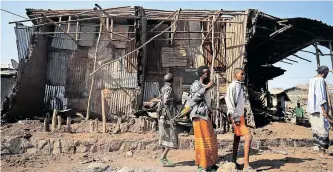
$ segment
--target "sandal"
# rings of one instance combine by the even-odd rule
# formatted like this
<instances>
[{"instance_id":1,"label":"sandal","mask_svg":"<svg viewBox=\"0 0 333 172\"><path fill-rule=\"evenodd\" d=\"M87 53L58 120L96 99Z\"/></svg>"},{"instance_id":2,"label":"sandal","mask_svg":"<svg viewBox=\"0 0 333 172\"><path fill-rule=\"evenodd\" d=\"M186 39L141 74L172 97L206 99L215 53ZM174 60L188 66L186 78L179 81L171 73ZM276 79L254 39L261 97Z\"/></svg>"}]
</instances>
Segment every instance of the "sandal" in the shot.
<instances>
[{"instance_id":1,"label":"sandal","mask_svg":"<svg viewBox=\"0 0 333 172\"><path fill-rule=\"evenodd\" d=\"M198 166L197 172L207 172L206 169L202 168L203 167Z\"/></svg>"},{"instance_id":2,"label":"sandal","mask_svg":"<svg viewBox=\"0 0 333 172\"><path fill-rule=\"evenodd\" d=\"M254 171L252 167L248 166L247 168L243 168L243 172L249 172Z\"/></svg>"},{"instance_id":3,"label":"sandal","mask_svg":"<svg viewBox=\"0 0 333 172\"><path fill-rule=\"evenodd\" d=\"M175 167L176 165L176 164L172 162L165 158L163 159L161 159L159 160L163 167Z\"/></svg>"}]
</instances>

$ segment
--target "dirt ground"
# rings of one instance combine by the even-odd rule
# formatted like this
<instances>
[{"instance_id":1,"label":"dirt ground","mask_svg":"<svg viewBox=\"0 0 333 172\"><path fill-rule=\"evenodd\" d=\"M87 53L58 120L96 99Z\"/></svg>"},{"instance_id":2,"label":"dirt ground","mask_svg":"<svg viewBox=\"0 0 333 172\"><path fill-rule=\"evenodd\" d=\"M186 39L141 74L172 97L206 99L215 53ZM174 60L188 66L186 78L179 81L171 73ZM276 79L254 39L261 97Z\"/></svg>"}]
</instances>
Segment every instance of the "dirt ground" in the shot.
<instances>
[{"instance_id":1,"label":"dirt ground","mask_svg":"<svg viewBox=\"0 0 333 172\"><path fill-rule=\"evenodd\" d=\"M163 168L158 164L159 151L152 151L142 150L133 152L129 156L127 152L108 152L65 154L65 153L53 155L29 154L6 155L1 157L1 171L31 171L35 172L54 171L67 171L72 172L74 168L84 168L92 162L99 162L107 164L114 169L119 169L125 166L130 167L135 169L144 168L154 169L156 171L196 171L194 160L194 150L174 150L169 153L169 159L177 163L177 167L173 168ZM333 146L328 151L331 155L329 159L321 159L311 148L271 147L260 148L261 150L253 149L251 152L250 163L252 167L259 171L267 171L306 172L308 171L317 172L333 170ZM67 137L80 137L85 138L110 136L110 134L94 133L89 133L89 123L74 124L72 127L76 134L63 134L59 132L51 133L42 132L43 128L43 124L38 121L23 121L13 124L7 124L1 127L1 138L8 136L22 135L24 133L28 133L42 137L56 136ZM286 123L272 123L264 127L252 130L253 138L256 139L297 138L302 139L307 138L312 139L311 129ZM120 134L114 134L113 137L135 140L148 139L152 139L156 137L156 133L149 133L143 134L130 133ZM231 149L226 150L219 150L220 159L219 166L231 159ZM232 133L218 135L218 139L232 139ZM242 151L240 151L238 160L241 165L243 162L242 155ZM330 132L330 138L333 138L333 132Z\"/></svg>"},{"instance_id":2,"label":"dirt ground","mask_svg":"<svg viewBox=\"0 0 333 172\"><path fill-rule=\"evenodd\" d=\"M84 167L90 164L89 163L81 164L82 162L91 160L108 164L113 168L118 169L125 166L135 169L146 168L158 171L195 171L196 169L194 161L194 151L190 150L175 150L170 152L168 156L173 162L177 163L177 167L171 168L161 167L158 162L158 152L153 152L141 151L133 153L132 157L127 157L126 153L110 152L103 154L71 154L47 155L27 155L23 154L19 155L12 155L1 158L1 167L2 171L15 171L19 172L28 171L34 172L57 171L71 171L73 168ZM297 172L305 172L310 171L314 172L333 171L333 158L329 159L322 159L316 154L307 148L299 148L295 149L291 148L269 148L269 149L260 151L256 150L252 150L250 160L250 165L258 171L274 171ZM218 165L222 165L226 161L230 160L231 156L231 150L220 150L219 154L221 158ZM289 155L286 155L275 153L271 149L285 151ZM240 157L238 161L241 165L243 162L242 153L240 153ZM328 151L333 152L333 148Z\"/></svg>"}]
</instances>

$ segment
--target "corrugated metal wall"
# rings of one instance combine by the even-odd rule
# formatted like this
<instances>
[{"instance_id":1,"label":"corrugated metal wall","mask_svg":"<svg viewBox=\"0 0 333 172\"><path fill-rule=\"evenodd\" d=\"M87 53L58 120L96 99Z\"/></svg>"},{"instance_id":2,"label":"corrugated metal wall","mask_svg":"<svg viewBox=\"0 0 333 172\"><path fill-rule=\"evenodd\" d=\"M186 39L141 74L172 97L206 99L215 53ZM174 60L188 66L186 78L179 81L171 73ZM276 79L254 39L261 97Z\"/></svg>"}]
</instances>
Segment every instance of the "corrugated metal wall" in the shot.
<instances>
[{"instance_id":1,"label":"corrugated metal wall","mask_svg":"<svg viewBox=\"0 0 333 172\"><path fill-rule=\"evenodd\" d=\"M83 39L78 41L81 46L93 46L94 44L94 40L98 38L96 38L98 34L79 34L79 39ZM79 27L80 32L97 32L98 28L95 23L80 23Z\"/></svg>"},{"instance_id":2,"label":"corrugated metal wall","mask_svg":"<svg viewBox=\"0 0 333 172\"><path fill-rule=\"evenodd\" d=\"M158 97L159 95L159 91L161 87L159 86L159 82L150 81L146 81L145 84L144 97L144 101L147 101L155 97L155 96Z\"/></svg>"},{"instance_id":3,"label":"corrugated metal wall","mask_svg":"<svg viewBox=\"0 0 333 172\"><path fill-rule=\"evenodd\" d=\"M29 47L31 43L34 31L35 31L35 28L30 28L32 27L25 26L22 24L17 24L14 29L15 29L17 48L18 53L18 57L19 61L26 59L29 53Z\"/></svg>"},{"instance_id":4,"label":"corrugated metal wall","mask_svg":"<svg viewBox=\"0 0 333 172\"><path fill-rule=\"evenodd\" d=\"M136 102L136 97L137 93L136 90L132 89L114 89L110 90L106 89L102 91L104 91L105 103L106 106L105 107L106 114L128 115L130 115L132 112L133 106Z\"/></svg>"},{"instance_id":5,"label":"corrugated metal wall","mask_svg":"<svg viewBox=\"0 0 333 172\"><path fill-rule=\"evenodd\" d=\"M244 63L243 65L245 54L245 48L246 28L248 15L237 15L230 21L235 22L242 22L241 24L239 23L228 23L227 26L226 31L228 32L226 38L233 38L231 39L227 39L226 42L226 47L227 51L226 58L227 65L226 70L226 74L227 82L231 82L233 79L233 70L238 67L244 67ZM230 33L229 32L233 32L237 34Z\"/></svg>"},{"instance_id":6,"label":"corrugated metal wall","mask_svg":"<svg viewBox=\"0 0 333 172\"><path fill-rule=\"evenodd\" d=\"M3 101L5 96L8 96L12 91L13 86L16 79L15 77L3 76L1 76L1 104Z\"/></svg>"},{"instance_id":7,"label":"corrugated metal wall","mask_svg":"<svg viewBox=\"0 0 333 172\"><path fill-rule=\"evenodd\" d=\"M65 86L58 86L46 85L45 91L44 102L48 107L49 109L53 109L62 110L67 109L67 98L65 98Z\"/></svg>"},{"instance_id":8,"label":"corrugated metal wall","mask_svg":"<svg viewBox=\"0 0 333 172\"><path fill-rule=\"evenodd\" d=\"M47 65L47 84L52 85L65 86L66 84L68 60L72 53L72 51L66 50L52 49L54 50L49 50Z\"/></svg>"},{"instance_id":9,"label":"corrugated metal wall","mask_svg":"<svg viewBox=\"0 0 333 172\"><path fill-rule=\"evenodd\" d=\"M53 38L51 43L51 47L61 49L71 50L75 50L77 49L77 45L70 37L63 33L56 33L55 35L54 33L54 38ZM68 25L61 25L60 27L64 30L68 32L75 32L76 30L76 24L70 24L70 28L68 31ZM59 27L55 27L55 32L62 32ZM68 34L70 35L75 38L75 34Z\"/></svg>"}]
</instances>

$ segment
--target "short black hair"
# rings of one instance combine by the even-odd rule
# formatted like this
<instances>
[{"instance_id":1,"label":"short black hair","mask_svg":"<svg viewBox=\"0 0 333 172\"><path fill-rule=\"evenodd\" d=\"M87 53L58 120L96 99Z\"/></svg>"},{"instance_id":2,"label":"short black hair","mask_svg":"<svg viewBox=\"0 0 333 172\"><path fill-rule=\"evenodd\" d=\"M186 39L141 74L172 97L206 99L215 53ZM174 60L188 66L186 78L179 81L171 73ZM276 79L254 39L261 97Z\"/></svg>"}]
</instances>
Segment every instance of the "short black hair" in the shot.
<instances>
[{"instance_id":1,"label":"short black hair","mask_svg":"<svg viewBox=\"0 0 333 172\"><path fill-rule=\"evenodd\" d=\"M240 71L244 71L244 69L242 68L235 68L233 72L234 72L234 74L238 73Z\"/></svg>"},{"instance_id":2,"label":"short black hair","mask_svg":"<svg viewBox=\"0 0 333 172\"><path fill-rule=\"evenodd\" d=\"M316 71L317 71L318 74L323 74L329 71L329 68L326 66L319 66Z\"/></svg>"},{"instance_id":3,"label":"short black hair","mask_svg":"<svg viewBox=\"0 0 333 172\"><path fill-rule=\"evenodd\" d=\"M197 73L200 78L201 74L202 76L203 70L208 69L209 71L209 67L207 66L200 66L199 68L198 66Z\"/></svg>"}]
</instances>

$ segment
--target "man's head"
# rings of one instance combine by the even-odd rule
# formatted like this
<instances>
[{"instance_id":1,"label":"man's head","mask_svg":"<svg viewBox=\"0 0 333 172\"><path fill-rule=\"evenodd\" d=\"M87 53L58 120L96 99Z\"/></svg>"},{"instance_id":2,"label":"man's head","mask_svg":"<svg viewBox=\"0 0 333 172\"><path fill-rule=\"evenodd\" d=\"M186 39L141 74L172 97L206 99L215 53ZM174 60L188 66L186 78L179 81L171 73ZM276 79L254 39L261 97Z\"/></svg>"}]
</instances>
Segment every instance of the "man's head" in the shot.
<instances>
[{"instance_id":1,"label":"man's head","mask_svg":"<svg viewBox=\"0 0 333 172\"><path fill-rule=\"evenodd\" d=\"M300 103L297 103L297 107L300 107Z\"/></svg>"},{"instance_id":2,"label":"man's head","mask_svg":"<svg viewBox=\"0 0 333 172\"><path fill-rule=\"evenodd\" d=\"M329 70L330 69L326 66L319 66L317 70L316 70L318 74L323 76L323 78L326 78L328 74Z\"/></svg>"},{"instance_id":3,"label":"man's head","mask_svg":"<svg viewBox=\"0 0 333 172\"><path fill-rule=\"evenodd\" d=\"M164 81L170 83L174 82L173 81L173 75L171 73L167 73L164 77Z\"/></svg>"},{"instance_id":4,"label":"man's head","mask_svg":"<svg viewBox=\"0 0 333 172\"><path fill-rule=\"evenodd\" d=\"M210 71L208 67L206 66L200 66L197 70L198 76L200 77L200 81L201 79L206 85L210 80Z\"/></svg>"},{"instance_id":5,"label":"man's head","mask_svg":"<svg viewBox=\"0 0 333 172\"><path fill-rule=\"evenodd\" d=\"M240 68L235 68L234 71L234 76L237 81L244 81L245 79L245 73L244 69Z\"/></svg>"}]
</instances>

